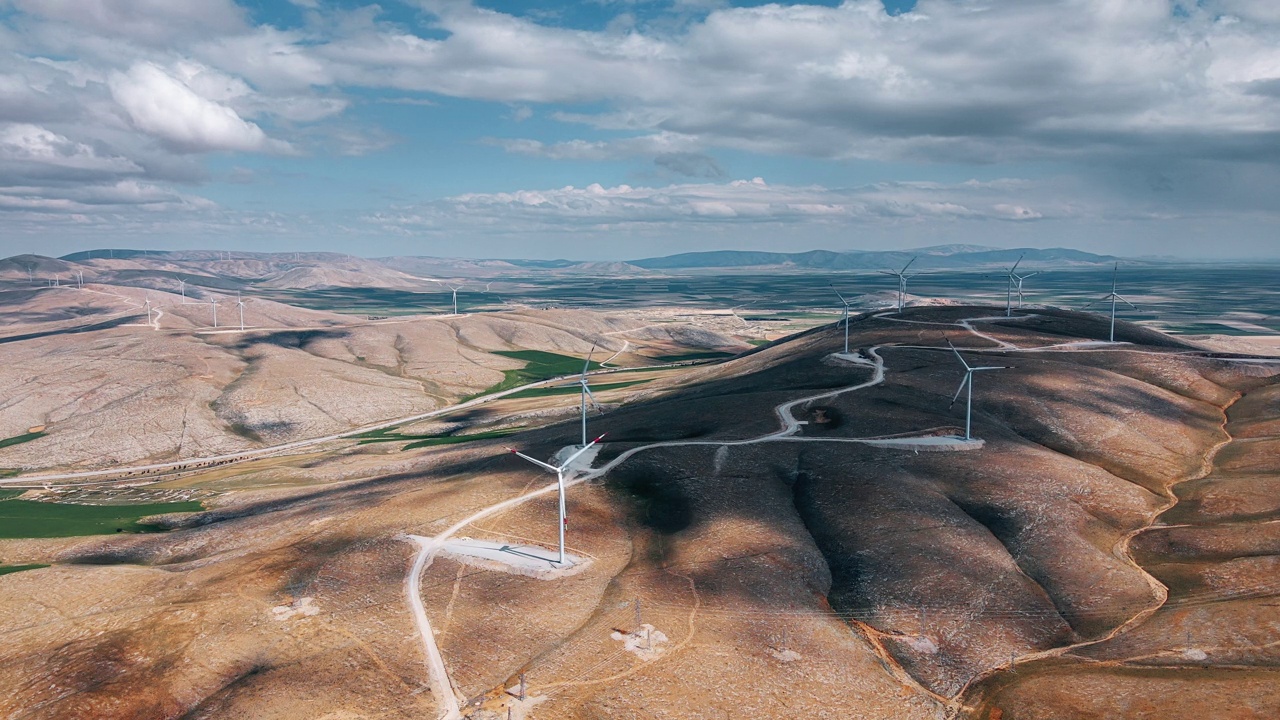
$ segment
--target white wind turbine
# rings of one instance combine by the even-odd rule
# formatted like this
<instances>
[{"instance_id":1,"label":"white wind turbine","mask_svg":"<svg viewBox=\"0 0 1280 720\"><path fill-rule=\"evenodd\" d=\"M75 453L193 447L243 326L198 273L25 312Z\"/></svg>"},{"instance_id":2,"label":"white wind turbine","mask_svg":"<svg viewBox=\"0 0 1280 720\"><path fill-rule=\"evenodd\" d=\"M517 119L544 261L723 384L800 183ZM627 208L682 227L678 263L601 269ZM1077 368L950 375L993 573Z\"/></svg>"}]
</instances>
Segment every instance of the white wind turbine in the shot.
<instances>
[{"instance_id":1,"label":"white wind turbine","mask_svg":"<svg viewBox=\"0 0 1280 720\"><path fill-rule=\"evenodd\" d=\"M1024 253L1007 272L1008 282L1008 287L1006 309L1006 317L1011 316L1012 304L1012 299L1016 287L1016 293L1018 297L1018 309L1022 308L1024 295L1023 290L1023 281L1028 278L1041 274L1037 271L1020 276L1016 274L1016 269L1025 255Z\"/></svg>"},{"instance_id":2,"label":"white wind turbine","mask_svg":"<svg viewBox=\"0 0 1280 720\"><path fill-rule=\"evenodd\" d=\"M183 305L187 304L187 299L185 295L185 287L186 283L184 279L179 279L180 287L180 291Z\"/></svg>"},{"instance_id":3,"label":"white wind turbine","mask_svg":"<svg viewBox=\"0 0 1280 720\"><path fill-rule=\"evenodd\" d=\"M1131 308L1136 310L1136 307L1125 298L1117 294L1116 290L1117 286L1118 266L1118 261L1113 270L1113 281L1111 291L1108 295L1085 305L1085 309L1099 302L1105 302L1110 301L1110 326L1109 341L1115 343L1114 336L1117 306L1117 301L1123 302Z\"/></svg>"},{"instance_id":4,"label":"white wind turbine","mask_svg":"<svg viewBox=\"0 0 1280 720\"><path fill-rule=\"evenodd\" d=\"M880 273L897 277L899 282L899 290L898 313L903 311L905 304L905 299L907 280L915 275L907 275L906 270L914 263L918 256L914 256L900 271L889 271L881 270Z\"/></svg>"},{"instance_id":5,"label":"white wind turbine","mask_svg":"<svg viewBox=\"0 0 1280 720\"><path fill-rule=\"evenodd\" d=\"M564 542L565 530L567 526L565 495L564 473L575 460L603 438L604 433L575 452L561 465L557 467L533 458L509 447L506 449L524 459L557 475L558 490L559 524L559 555L558 564L563 564L565 560Z\"/></svg>"},{"instance_id":6,"label":"white wind turbine","mask_svg":"<svg viewBox=\"0 0 1280 720\"><path fill-rule=\"evenodd\" d=\"M240 330L243 331L245 330L244 319L244 307L245 305L241 297L239 292L237 292L237 304L239 312L240 326Z\"/></svg>"},{"instance_id":7,"label":"white wind turbine","mask_svg":"<svg viewBox=\"0 0 1280 720\"><path fill-rule=\"evenodd\" d=\"M83 289L83 273L80 269L76 271L77 279L77 285L78 289Z\"/></svg>"},{"instance_id":8,"label":"white wind turbine","mask_svg":"<svg viewBox=\"0 0 1280 720\"><path fill-rule=\"evenodd\" d=\"M849 330L850 304L848 300L831 285L831 289L835 292L840 299L844 307L843 313L844 335L844 354L849 354Z\"/></svg>"},{"instance_id":9,"label":"white wind turbine","mask_svg":"<svg viewBox=\"0 0 1280 720\"><path fill-rule=\"evenodd\" d=\"M217 298L211 295L210 298L211 307L212 311L213 327L216 328L218 327L217 320Z\"/></svg>"},{"instance_id":10,"label":"white wind turbine","mask_svg":"<svg viewBox=\"0 0 1280 720\"><path fill-rule=\"evenodd\" d=\"M458 314L457 298L457 291L465 286L461 285L456 287L452 286L448 286L452 292L453 314L456 315Z\"/></svg>"},{"instance_id":11,"label":"white wind turbine","mask_svg":"<svg viewBox=\"0 0 1280 720\"><path fill-rule=\"evenodd\" d=\"M595 399L589 387L588 374L591 358L594 353L594 344L586 360L579 380L563 387L571 387L575 384L580 385L581 433L582 445L587 446L587 439L588 401L599 412L603 414L604 410Z\"/></svg>"},{"instance_id":12,"label":"white wind turbine","mask_svg":"<svg viewBox=\"0 0 1280 720\"><path fill-rule=\"evenodd\" d=\"M948 345L966 370L966 374L955 394L949 408L953 407L962 391L968 390L966 404L965 440L971 440L971 435L972 392L973 386L973 373L981 371L1008 369L1004 366L985 366L973 367L968 364L948 338Z\"/></svg>"},{"instance_id":13,"label":"white wind turbine","mask_svg":"<svg viewBox=\"0 0 1280 720\"><path fill-rule=\"evenodd\" d=\"M144 304L147 311L147 324L152 326L152 303L150 299L149 293L147 293L145 297L145 302Z\"/></svg>"}]
</instances>

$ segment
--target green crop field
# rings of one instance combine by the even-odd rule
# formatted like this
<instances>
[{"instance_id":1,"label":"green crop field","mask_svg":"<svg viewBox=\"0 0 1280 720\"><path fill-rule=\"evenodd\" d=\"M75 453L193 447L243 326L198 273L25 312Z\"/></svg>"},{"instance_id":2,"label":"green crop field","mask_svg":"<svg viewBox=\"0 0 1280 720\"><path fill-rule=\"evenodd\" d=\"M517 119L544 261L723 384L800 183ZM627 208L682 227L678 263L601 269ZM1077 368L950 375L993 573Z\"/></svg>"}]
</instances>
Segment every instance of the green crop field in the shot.
<instances>
[{"instance_id":1,"label":"green crop field","mask_svg":"<svg viewBox=\"0 0 1280 720\"><path fill-rule=\"evenodd\" d=\"M31 441L44 436L46 432L36 432L32 433L27 433L0 440L0 448L7 447Z\"/></svg>"},{"instance_id":2,"label":"green crop field","mask_svg":"<svg viewBox=\"0 0 1280 720\"><path fill-rule=\"evenodd\" d=\"M66 537L124 532L131 533L162 532L163 528L138 522L142 517L173 512L194 512L203 510L202 504L196 501L124 505L88 505L7 499L0 502L0 539Z\"/></svg>"},{"instance_id":3,"label":"green crop field","mask_svg":"<svg viewBox=\"0 0 1280 720\"><path fill-rule=\"evenodd\" d=\"M359 439L359 444L366 444L392 442L408 442L404 450L433 446L455 444L488 439L500 438L522 430L524 426L462 435L414 435L397 433L391 428L367 432L354 436Z\"/></svg>"},{"instance_id":4,"label":"green crop field","mask_svg":"<svg viewBox=\"0 0 1280 720\"><path fill-rule=\"evenodd\" d=\"M671 355L659 356L652 359L666 363L682 362L686 361L699 360L727 359L735 356L734 353L715 351L701 351L697 352L691 352L678 355Z\"/></svg>"},{"instance_id":5,"label":"green crop field","mask_svg":"<svg viewBox=\"0 0 1280 720\"><path fill-rule=\"evenodd\" d=\"M506 396L510 398L526 398L576 394L580 393L580 385L575 382L572 386L531 388ZM646 383L651 380L640 380L591 385L591 391L598 392L623 388Z\"/></svg>"},{"instance_id":6,"label":"green crop field","mask_svg":"<svg viewBox=\"0 0 1280 720\"><path fill-rule=\"evenodd\" d=\"M23 565L0 565L0 576L27 570L39 569L49 567L49 565L41 564L27 564Z\"/></svg>"},{"instance_id":7,"label":"green crop field","mask_svg":"<svg viewBox=\"0 0 1280 720\"><path fill-rule=\"evenodd\" d=\"M583 360L575 357L540 351L521 350L519 351L497 351L493 353L502 356L524 361L526 365L521 369L504 371L504 380L476 396L491 394L529 383L561 376L581 373L583 366ZM588 369L593 370L601 368L597 361L592 361Z\"/></svg>"}]
</instances>

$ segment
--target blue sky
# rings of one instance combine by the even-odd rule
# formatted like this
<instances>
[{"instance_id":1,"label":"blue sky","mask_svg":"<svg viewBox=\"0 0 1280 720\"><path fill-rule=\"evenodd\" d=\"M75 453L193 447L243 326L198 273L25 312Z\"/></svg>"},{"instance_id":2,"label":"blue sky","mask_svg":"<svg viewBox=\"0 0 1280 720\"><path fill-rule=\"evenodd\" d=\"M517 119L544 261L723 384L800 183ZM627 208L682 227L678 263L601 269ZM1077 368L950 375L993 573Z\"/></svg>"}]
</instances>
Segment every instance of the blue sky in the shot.
<instances>
[{"instance_id":1,"label":"blue sky","mask_svg":"<svg viewBox=\"0 0 1280 720\"><path fill-rule=\"evenodd\" d=\"M958 242L1000 246L1066 246L1131 255L1176 254L1197 257L1277 257L1274 233L1280 201L1280 7L1269 0L1090 0L753 3L683 0L329 2L311 0L0 0L0 253L60 254L90 247L340 250L373 256L397 254L612 259L711 249L891 248Z\"/></svg>"}]
</instances>

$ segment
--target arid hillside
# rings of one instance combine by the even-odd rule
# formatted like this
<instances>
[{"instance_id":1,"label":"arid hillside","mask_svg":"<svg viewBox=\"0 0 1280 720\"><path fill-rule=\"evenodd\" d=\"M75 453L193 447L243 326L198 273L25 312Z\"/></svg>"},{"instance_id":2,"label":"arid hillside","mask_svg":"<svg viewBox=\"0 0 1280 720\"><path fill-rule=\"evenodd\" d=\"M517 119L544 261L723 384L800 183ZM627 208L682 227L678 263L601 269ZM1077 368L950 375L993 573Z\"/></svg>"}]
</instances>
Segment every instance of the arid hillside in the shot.
<instances>
[{"instance_id":1,"label":"arid hillside","mask_svg":"<svg viewBox=\"0 0 1280 720\"><path fill-rule=\"evenodd\" d=\"M598 361L613 355L615 362L635 366L659 363L653 357L712 351L737 352L749 347L742 341L714 332L676 325L653 329L638 320L578 311L519 311L451 316L412 316L372 321L257 299L237 303L236 295L214 295L213 302L184 299L177 293L92 283L83 286L23 288L0 292L0 314L6 322L0 338L7 359L0 371L0 439L18 436L42 426L42 437L0 449L0 468L24 470L82 470L220 456L344 432L368 425L423 414L485 392L527 364L521 359L493 353L532 350L583 359L596 347Z\"/></svg>"},{"instance_id":2,"label":"arid hillside","mask_svg":"<svg viewBox=\"0 0 1280 720\"><path fill-rule=\"evenodd\" d=\"M1274 360L1219 356L1127 323L1108 344L1105 318L1039 309L1005 320L985 308L943 307L856 316L845 355L842 327L828 326L651 384L590 421L606 438L569 471L567 543L575 565L555 572L521 570L528 558L480 561L458 549L464 538L537 555L556 545L555 477L501 449L504 442L538 459L562 458L579 439L576 419L455 447L367 446L320 449L170 478L76 490L82 499L182 494L205 499L207 511L164 518L169 533L0 541L2 562L53 565L0 577L0 627L10 648L0 667L14 689L0 700L0 716L136 718L292 717L601 718L1201 718L1224 706L1249 719L1280 714L1275 523L1280 367ZM200 403L240 408L239 422L294 422L264 409L310 396L313 378L350 367L457 395L471 385L436 380L451 368L483 385L505 368L489 351L519 346L536 335L548 350L580 354L630 328L580 312L429 319L264 335L184 336L210 353L216 399ZM971 438L965 439L964 365L1003 367L974 375ZM492 407L447 414L440 422L489 422ZM288 384L276 379L298 363L311 363ZM308 432L321 432L320 422L298 417Z\"/></svg>"}]
</instances>

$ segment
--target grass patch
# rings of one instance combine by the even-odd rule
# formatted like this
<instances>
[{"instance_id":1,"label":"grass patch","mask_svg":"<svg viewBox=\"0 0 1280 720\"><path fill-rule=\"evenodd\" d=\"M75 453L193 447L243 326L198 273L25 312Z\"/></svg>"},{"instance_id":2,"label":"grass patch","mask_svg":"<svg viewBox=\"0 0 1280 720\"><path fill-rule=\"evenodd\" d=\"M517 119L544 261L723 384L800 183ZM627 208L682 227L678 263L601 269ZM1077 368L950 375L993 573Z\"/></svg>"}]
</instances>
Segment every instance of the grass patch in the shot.
<instances>
[{"instance_id":1,"label":"grass patch","mask_svg":"<svg viewBox=\"0 0 1280 720\"><path fill-rule=\"evenodd\" d=\"M23 571L51 567L46 564L26 564L24 565L0 565L0 576Z\"/></svg>"},{"instance_id":2,"label":"grass patch","mask_svg":"<svg viewBox=\"0 0 1280 720\"><path fill-rule=\"evenodd\" d=\"M580 385L576 384L571 386L561 387L530 388L507 396L509 398L527 398L576 394L580 393ZM623 388L650 382L650 379L600 384L591 386L592 392L599 392Z\"/></svg>"},{"instance_id":3,"label":"grass patch","mask_svg":"<svg viewBox=\"0 0 1280 720\"><path fill-rule=\"evenodd\" d=\"M22 471L20 469L12 468L0 468L0 479L16 477L21 474Z\"/></svg>"},{"instance_id":4,"label":"grass patch","mask_svg":"<svg viewBox=\"0 0 1280 720\"><path fill-rule=\"evenodd\" d=\"M752 345L758 347L770 344L771 341L762 339L748 339L747 342Z\"/></svg>"},{"instance_id":5,"label":"grass patch","mask_svg":"<svg viewBox=\"0 0 1280 720\"><path fill-rule=\"evenodd\" d=\"M666 363L708 359L727 359L735 356L735 353L719 351L701 351L675 355L658 356L653 359Z\"/></svg>"},{"instance_id":6,"label":"grass patch","mask_svg":"<svg viewBox=\"0 0 1280 720\"><path fill-rule=\"evenodd\" d=\"M540 351L522 350L518 351L495 351L494 354L525 361L525 367L515 370L504 371L504 380L475 395L465 398L464 401L506 390L523 385L562 376L582 373L583 360L575 357ZM596 361L591 361L588 370L600 369L601 365Z\"/></svg>"},{"instance_id":7,"label":"grass patch","mask_svg":"<svg viewBox=\"0 0 1280 720\"><path fill-rule=\"evenodd\" d=\"M18 500L8 500L0 504L0 539L69 537L102 534L163 532L164 528L138 522L142 517L175 512L193 512L203 510L202 503L195 501L123 505L89 505Z\"/></svg>"},{"instance_id":8,"label":"grass patch","mask_svg":"<svg viewBox=\"0 0 1280 720\"><path fill-rule=\"evenodd\" d=\"M26 488L9 488L5 489L0 489L0 501L6 500L12 498L17 497L26 492Z\"/></svg>"},{"instance_id":9,"label":"grass patch","mask_svg":"<svg viewBox=\"0 0 1280 720\"><path fill-rule=\"evenodd\" d=\"M500 438L522 430L522 427L503 429L463 435L420 435L402 434L390 428L363 433L354 437L360 438L359 445L388 442L410 442L402 449L406 450L432 446L455 444L488 439Z\"/></svg>"},{"instance_id":10,"label":"grass patch","mask_svg":"<svg viewBox=\"0 0 1280 720\"><path fill-rule=\"evenodd\" d=\"M0 440L0 448L3 448L31 441L47 435L45 431L39 432L27 433Z\"/></svg>"},{"instance_id":11,"label":"grass patch","mask_svg":"<svg viewBox=\"0 0 1280 720\"><path fill-rule=\"evenodd\" d=\"M524 428L512 428L508 429L497 430L465 435L441 436L425 438L406 445L402 450L408 450L426 447L461 443L479 440L499 438L513 434Z\"/></svg>"}]
</instances>

